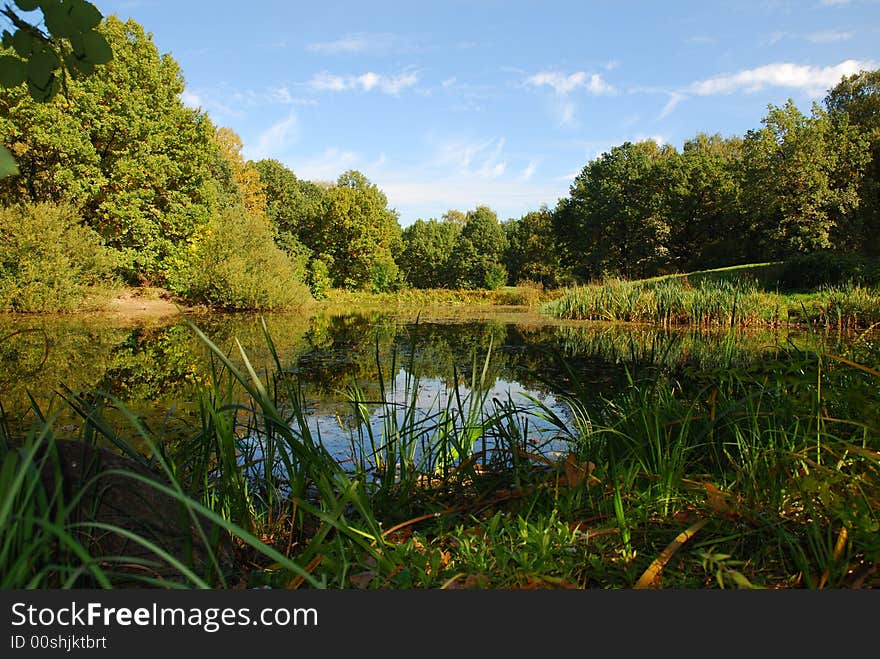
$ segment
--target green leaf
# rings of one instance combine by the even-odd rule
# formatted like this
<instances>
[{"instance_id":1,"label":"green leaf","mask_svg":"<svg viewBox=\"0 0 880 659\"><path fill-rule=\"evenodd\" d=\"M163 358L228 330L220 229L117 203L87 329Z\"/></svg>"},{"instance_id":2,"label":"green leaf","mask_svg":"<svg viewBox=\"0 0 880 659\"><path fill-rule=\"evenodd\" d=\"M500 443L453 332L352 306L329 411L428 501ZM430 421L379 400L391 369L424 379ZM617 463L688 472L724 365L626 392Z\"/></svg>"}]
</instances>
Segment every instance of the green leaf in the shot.
<instances>
[{"instance_id":1,"label":"green leaf","mask_svg":"<svg viewBox=\"0 0 880 659\"><path fill-rule=\"evenodd\" d=\"M89 75L95 71L95 65L88 60L75 54L67 54L65 57L65 61L66 67L70 73L74 78L78 78L81 76Z\"/></svg>"},{"instance_id":2,"label":"green leaf","mask_svg":"<svg viewBox=\"0 0 880 659\"><path fill-rule=\"evenodd\" d=\"M34 51L27 63L27 76L30 82L41 88L46 88L50 83L54 73L60 67L60 62L57 55L54 51L46 49Z\"/></svg>"},{"instance_id":3,"label":"green leaf","mask_svg":"<svg viewBox=\"0 0 880 659\"><path fill-rule=\"evenodd\" d=\"M16 162L12 154L4 147L0 144L0 178L13 175L17 175L19 172Z\"/></svg>"},{"instance_id":4,"label":"green leaf","mask_svg":"<svg viewBox=\"0 0 880 659\"><path fill-rule=\"evenodd\" d=\"M37 9L39 5L39 0L15 0L15 4L23 11L33 11Z\"/></svg>"},{"instance_id":5,"label":"green leaf","mask_svg":"<svg viewBox=\"0 0 880 659\"><path fill-rule=\"evenodd\" d=\"M93 64L101 64L109 62L113 58L113 53L111 48L105 37L101 34L92 30L83 33L83 43L86 59Z\"/></svg>"},{"instance_id":6,"label":"green leaf","mask_svg":"<svg viewBox=\"0 0 880 659\"><path fill-rule=\"evenodd\" d=\"M52 75L46 86L41 86L35 85L33 81L28 80L28 88L31 96L36 102L45 103L51 100L57 95L60 90L60 82L57 76Z\"/></svg>"},{"instance_id":7,"label":"green leaf","mask_svg":"<svg viewBox=\"0 0 880 659\"><path fill-rule=\"evenodd\" d=\"M91 3L84 0L68 0L69 10L69 19L72 25L77 28L79 32L84 32L99 25L102 18L101 12Z\"/></svg>"},{"instance_id":8,"label":"green leaf","mask_svg":"<svg viewBox=\"0 0 880 659\"><path fill-rule=\"evenodd\" d=\"M13 35L11 39L11 44L17 54L23 58L28 58L34 50L36 39L29 32L19 29Z\"/></svg>"},{"instance_id":9,"label":"green leaf","mask_svg":"<svg viewBox=\"0 0 880 659\"><path fill-rule=\"evenodd\" d=\"M17 86L24 82L27 76L25 62L16 57L7 55L5 56L0 56L0 86L10 88Z\"/></svg>"},{"instance_id":10,"label":"green leaf","mask_svg":"<svg viewBox=\"0 0 880 659\"><path fill-rule=\"evenodd\" d=\"M68 38L72 35L81 32L71 22L68 8L60 4L52 3L45 3L42 7L45 24L53 38L64 37Z\"/></svg>"}]
</instances>

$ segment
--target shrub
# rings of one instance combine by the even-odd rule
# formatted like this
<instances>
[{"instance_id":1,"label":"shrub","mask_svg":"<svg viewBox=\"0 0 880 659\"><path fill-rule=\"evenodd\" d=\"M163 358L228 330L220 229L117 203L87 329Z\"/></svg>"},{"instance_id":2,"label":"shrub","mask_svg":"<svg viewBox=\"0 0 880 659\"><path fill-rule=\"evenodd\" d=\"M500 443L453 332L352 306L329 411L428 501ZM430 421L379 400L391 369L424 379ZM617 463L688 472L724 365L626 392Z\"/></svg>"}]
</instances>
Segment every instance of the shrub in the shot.
<instances>
[{"instance_id":1,"label":"shrub","mask_svg":"<svg viewBox=\"0 0 880 659\"><path fill-rule=\"evenodd\" d=\"M76 310L94 304L99 304L114 283L113 272L116 262L113 252L105 246L99 234L84 225L76 210L70 206L42 203L0 208L0 310L19 312L55 312Z\"/></svg>"},{"instance_id":2,"label":"shrub","mask_svg":"<svg viewBox=\"0 0 880 659\"><path fill-rule=\"evenodd\" d=\"M373 264L371 272L371 288L372 292L379 293L392 292L398 290L401 285L401 276L397 265L393 261L381 260Z\"/></svg>"},{"instance_id":3,"label":"shrub","mask_svg":"<svg viewBox=\"0 0 880 659\"><path fill-rule=\"evenodd\" d=\"M834 286L848 284L871 286L880 285L880 262L857 254L841 254L825 251L812 252L814 253L795 255L784 262L780 278L780 285L789 290L807 290L825 286Z\"/></svg>"},{"instance_id":4,"label":"shrub","mask_svg":"<svg viewBox=\"0 0 880 659\"><path fill-rule=\"evenodd\" d=\"M332 279L330 275L330 268L327 262L333 258L322 254L323 256L312 260L309 264L307 275L307 280L312 296L317 300L321 300L325 299L332 288Z\"/></svg>"},{"instance_id":5,"label":"shrub","mask_svg":"<svg viewBox=\"0 0 880 659\"><path fill-rule=\"evenodd\" d=\"M264 218L252 216L240 208L230 208L215 216L198 234L192 244L189 258L172 279L172 287L188 301L231 310L262 310L285 309L299 307L312 299L308 289L302 281L302 273L290 256L275 244L269 223Z\"/></svg>"}]
</instances>

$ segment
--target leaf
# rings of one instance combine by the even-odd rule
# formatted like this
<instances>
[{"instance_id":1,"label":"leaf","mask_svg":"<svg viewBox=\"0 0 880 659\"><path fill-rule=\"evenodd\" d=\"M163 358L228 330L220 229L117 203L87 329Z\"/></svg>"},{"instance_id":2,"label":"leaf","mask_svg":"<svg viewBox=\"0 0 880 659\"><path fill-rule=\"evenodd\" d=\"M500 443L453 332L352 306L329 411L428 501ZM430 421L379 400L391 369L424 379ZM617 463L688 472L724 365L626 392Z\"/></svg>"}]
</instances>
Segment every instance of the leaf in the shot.
<instances>
[{"instance_id":1,"label":"leaf","mask_svg":"<svg viewBox=\"0 0 880 659\"><path fill-rule=\"evenodd\" d=\"M80 32L84 32L99 25L102 18L101 12L91 3L84 0L68 0L69 10L69 19L72 25L76 27Z\"/></svg>"},{"instance_id":2,"label":"leaf","mask_svg":"<svg viewBox=\"0 0 880 659\"><path fill-rule=\"evenodd\" d=\"M77 78L82 75L89 75L94 72L95 68L94 64L88 60L77 56L74 54L67 54L65 57L65 61L66 67L73 77Z\"/></svg>"},{"instance_id":3,"label":"leaf","mask_svg":"<svg viewBox=\"0 0 880 659\"><path fill-rule=\"evenodd\" d=\"M23 11L33 11L37 9L39 5L39 0L15 0L15 4Z\"/></svg>"},{"instance_id":4,"label":"leaf","mask_svg":"<svg viewBox=\"0 0 880 659\"><path fill-rule=\"evenodd\" d=\"M36 40L33 35L26 31L19 29L11 36L11 44L16 53L23 58L28 58L34 50Z\"/></svg>"},{"instance_id":5,"label":"leaf","mask_svg":"<svg viewBox=\"0 0 880 659\"><path fill-rule=\"evenodd\" d=\"M28 80L40 89L47 89L51 84L54 72L59 68L60 64L57 54L50 50L46 49L42 49L34 52L28 61L26 66Z\"/></svg>"},{"instance_id":6,"label":"leaf","mask_svg":"<svg viewBox=\"0 0 880 659\"><path fill-rule=\"evenodd\" d=\"M59 3L45 3L42 7L45 25L51 37L55 38L64 37L66 38L78 32L70 23L67 9Z\"/></svg>"},{"instance_id":7,"label":"leaf","mask_svg":"<svg viewBox=\"0 0 880 659\"><path fill-rule=\"evenodd\" d=\"M57 95L60 90L60 82L58 78L53 75L46 87L36 86L32 81L28 81L28 89L31 96L34 100L43 103L50 101Z\"/></svg>"},{"instance_id":8,"label":"leaf","mask_svg":"<svg viewBox=\"0 0 880 659\"><path fill-rule=\"evenodd\" d=\"M16 87L24 82L26 78L26 72L25 63L20 59L11 55L0 56L0 86L8 88Z\"/></svg>"},{"instance_id":9,"label":"leaf","mask_svg":"<svg viewBox=\"0 0 880 659\"><path fill-rule=\"evenodd\" d=\"M17 175L19 171L15 160L11 153L4 147L0 145L0 178L13 175Z\"/></svg>"},{"instance_id":10,"label":"leaf","mask_svg":"<svg viewBox=\"0 0 880 659\"><path fill-rule=\"evenodd\" d=\"M640 589L652 587L659 576L660 572L678 550L687 542L704 526L708 523L708 520L700 520L678 535L649 566L641 576L633 588Z\"/></svg>"},{"instance_id":11,"label":"leaf","mask_svg":"<svg viewBox=\"0 0 880 659\"><path fill-rule=\"evenodd\" d=\"M83 33L82 39L85 57L93 64L103 64L108 62L112 59L113 55L112 49L104 36L92 30Z\"/></svg>"},{"instance_id":12,"label":"leaf","mask_svg":"<svg viewBox=\"0 0 880 659\"><path fill-rule=\"evenodd\" d=\"M568 487L573 488L579 485L588 477L592 478L592 474L595 469L595 464L591 462L585 463L580 463L574 455L570 454L566 459L564 463L564 467L565 475Z\"/></svg>"}]
</instances>

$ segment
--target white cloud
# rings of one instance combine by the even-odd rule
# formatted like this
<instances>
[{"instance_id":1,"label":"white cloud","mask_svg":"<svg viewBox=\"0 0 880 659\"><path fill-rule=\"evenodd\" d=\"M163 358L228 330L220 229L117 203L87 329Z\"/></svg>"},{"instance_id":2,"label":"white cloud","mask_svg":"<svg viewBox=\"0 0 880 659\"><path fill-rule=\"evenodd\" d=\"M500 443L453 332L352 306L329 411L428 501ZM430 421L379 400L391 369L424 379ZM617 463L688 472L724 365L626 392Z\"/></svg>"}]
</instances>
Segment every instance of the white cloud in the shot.
<instances>
[{"instance_id":1,"label":"white cloud","mask_svg":"<svg viewBox=\"0 0 880 659\"><path fill-rule=\"evenodd\" d=\"M378 89L387 94L397 95L404 89L414 86L418 81L418 76L414 73L408 72L393 76L388 76L371 72L367 72L357 76L349 75L343 76L331 74L327 72L321 72L314 75L309 84L314 89L320 91L333 91L338 92L359 89L366 92Z\"/></svg>"},{"instance_id":2,"label":"white cloud","mask_svg":"<svg viewBox=\"0 0 880 659\"><path fill-rule=\"evenodd\" d=\"M304 99L293 96L290 91L286 86L281 86L279 87L268 89L267 96L271 101L286 105L315 105L316 101L313 99Z\"/></svg>"},{"instance_id":3,"label":"white cloud","mask_svg":"<svg viewBox=\"0 0 880 659\"><path fill-rule=\"evenodd\" d=\"M319 155L306 160L287 163L300 179L312 181L328 181L335 182L339 175L350 169L358 169L362 163L362 159L357 153L333 148L329 148Z\"/></svg>"},{"instance_id":4,"label":"white cloud","mask_svg":"<svg viewBox=\"0 0 880 659\"><path fill-rule=\"evenodd\" d=\"M187 106L193 109L199 109L204 105L199 95L191 92L185 89L180 95L181 101Z\"/></svg>"},{"instance_id":5,"label":"white cloud","mask_svg":"<svg viewBox=\"0 0 880 659\"><path fill-rule=\"evenodd\" d=\"M646 136L642 135L638 135L634 138L634 142L654 141L659 147L670 143L665 136L661 135L654 135Z\"/></svg>"},{"instance_id":6,"label":"white cloud","mask_svg":"<svg viewBox=\"0 0 880 659\"><path fill-rule=\"evenodd\" d=\"M821 4L825 6L840 6L848 4L852 1L850 0L821 0Z\"/></svg>"},{"instance_id":7,"label":"white cloud","mask_svg":"<svg viewBox=\"0 0 880 659\"><path fill-rule=\"evenodd\" d=\"M572 127L577 125L576 114L576 107L574 103L568 102L567 101L560 104L557 108L558 120L560 126L565 126Z\"/></svg>"},{"instance_id":8,"label":"white cloud","mask_svg":"<svg viewBox=\"0 0 880 659\"><path fill-rule=\"evenodd\" d=\"M741 91L748 93L755 92L768 87L784 87L800 89L814 96L821 96L827 89L838 83L841 77L856 73L861 69L874 69L877 65L869 61L860 61L850 59L833 66L821 67L788 63L775 63L731 74L718 76L706 80L695 82L690 86L690 91L698 95L726 94Z\"/></svg>"},{"instance_id":9,"label":"white cloud","mask_svg":"<svg viewBox=\"0 0 880 659\"><path fill-rule=\"evenodd\" d=\"M436 147L434 156L428 166L434 169L440 169L473 179L490 180L503 176L507 168L507 163L503 156L507 139L503 138L473 142L454 140L443 142Z\"/></svg>"},{"instance_id":10,"label":"white cloud","mask_svg":"<svg viewBox=\"0 0 880 659\"><path fill-rule=\"evenodd\" d=\"M822 31L810 34L805 37L808 41L815 43L831 43L849 40L853 37L853 32L829 31Z\"/></svg>"},{"instance_id":11,"label":"white cloud","mask_svg":"<svg viewBox=\"0 0 880 659\"><path fill-rule=\"evenodd\" d=\"M314 89L321 91L342 91L349 88L349 84L344 77L330 74L326 72L321 72L314 75L309 84Z\"/></svg>"},{"instance_id":12,"label":"white cloud","mask_svg":"<svg viewBox=\"0 0 880 659\"><path fill-rule=\"evenodd\" d=\"M582 87L593 94L610 94L615 92L614 88L604 80L600 74L589 74L583 71L579 71L569 75L557 72L550 71L534 74L526 79L526 84L538 87L549 86L559 95L566 95Z\"/></svg>"},{"instance_id":13,"label":"white cloud","mask_svg":"<svg viewBox=\"0 0 880 659\"><path fill-rule=\"evenodd\" d=\"M657 118L658 121L668 117L675 109L686 97L685 95L675 92L670 92L669 94L670 98L663 108L660 114Z\"/></svg>"},{"instance_id":14,"label":"white cloud","mask_svg":"<svg viewBox=\"0 0 880 659\"><path fill-rule=\"evenodd\" d=\"M567 195L569 181L560 180L544 183L525 181L520 178L502 177L487 181L479 181L463 175L452 175L444 177L426 176L421 172L391 174L375 181L387 196L390 205L401 212L401 226L407 226L419 218L438 218L450 208L466 211L486 204L495 211L501 220L520 216L537 209L543 204L553 207L560 198Z\"/></svg>"},{"instance_id":15,"label":"white cloud","mask_svg":"<svg viewBox=\"0 0 880 659\"><path fill-rule=\"evenodd\" d=\"M537 169L538 164L535 160L531 160L522 172L520 176L520 180L527 181L531 179L534 175Z\"/></svg>"},{"instance_id":16,"label":"white cloud","mask_svg":"<svg viewBox=\"0 0 880 659\"><path fill-rule=\"evenodd\" d=\"M348 35L340 39L331 41L310 43L305 47L308 51L324 55L341 55L389 50L395 40L394 35L386 33L358 33L356 34Z\"/></svg>"},{"instance_id":17,"label":"white cloud","mask_svg":"<svg viewBox=\"0 0 880 659\"><path fill-rule=\"evenodd\" d=\"M287 117L277 122L261 133L253 147L244 146L243 153L246 159L257 160L270 157L281 158L290 147L299 140L299 123L296 114L291 112Z\"/></svg>"}]
</instances>

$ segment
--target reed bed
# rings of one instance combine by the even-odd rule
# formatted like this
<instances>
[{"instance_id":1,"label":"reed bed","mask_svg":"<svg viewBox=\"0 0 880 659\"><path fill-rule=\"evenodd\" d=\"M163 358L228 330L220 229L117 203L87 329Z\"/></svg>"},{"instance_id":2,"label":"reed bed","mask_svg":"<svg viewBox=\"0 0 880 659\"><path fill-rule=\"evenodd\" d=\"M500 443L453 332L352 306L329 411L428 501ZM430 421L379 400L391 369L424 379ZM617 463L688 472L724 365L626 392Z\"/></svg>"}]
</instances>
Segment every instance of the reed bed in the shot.
<instances>
[{"instance_id":1,"label":"reed bed","mask_svg":"<svg viewBox=\"0 0 880 659\"><path fill-rule=\"evenodd\" d=\"M787 325L806 325L845 328L866 328L880 321L880 292L875 288L852 284L824 287L810 294L787 294L765 290L753 279L744 278L724 279L701 278L694 284L686 277L638 281L615 280L567 289L557 298L544 304L541 310L553 317L576 320L595 320L634 323L647 323L662 326L689 325L699 327L763 327Z\"/></svg>"}]
</instances>

